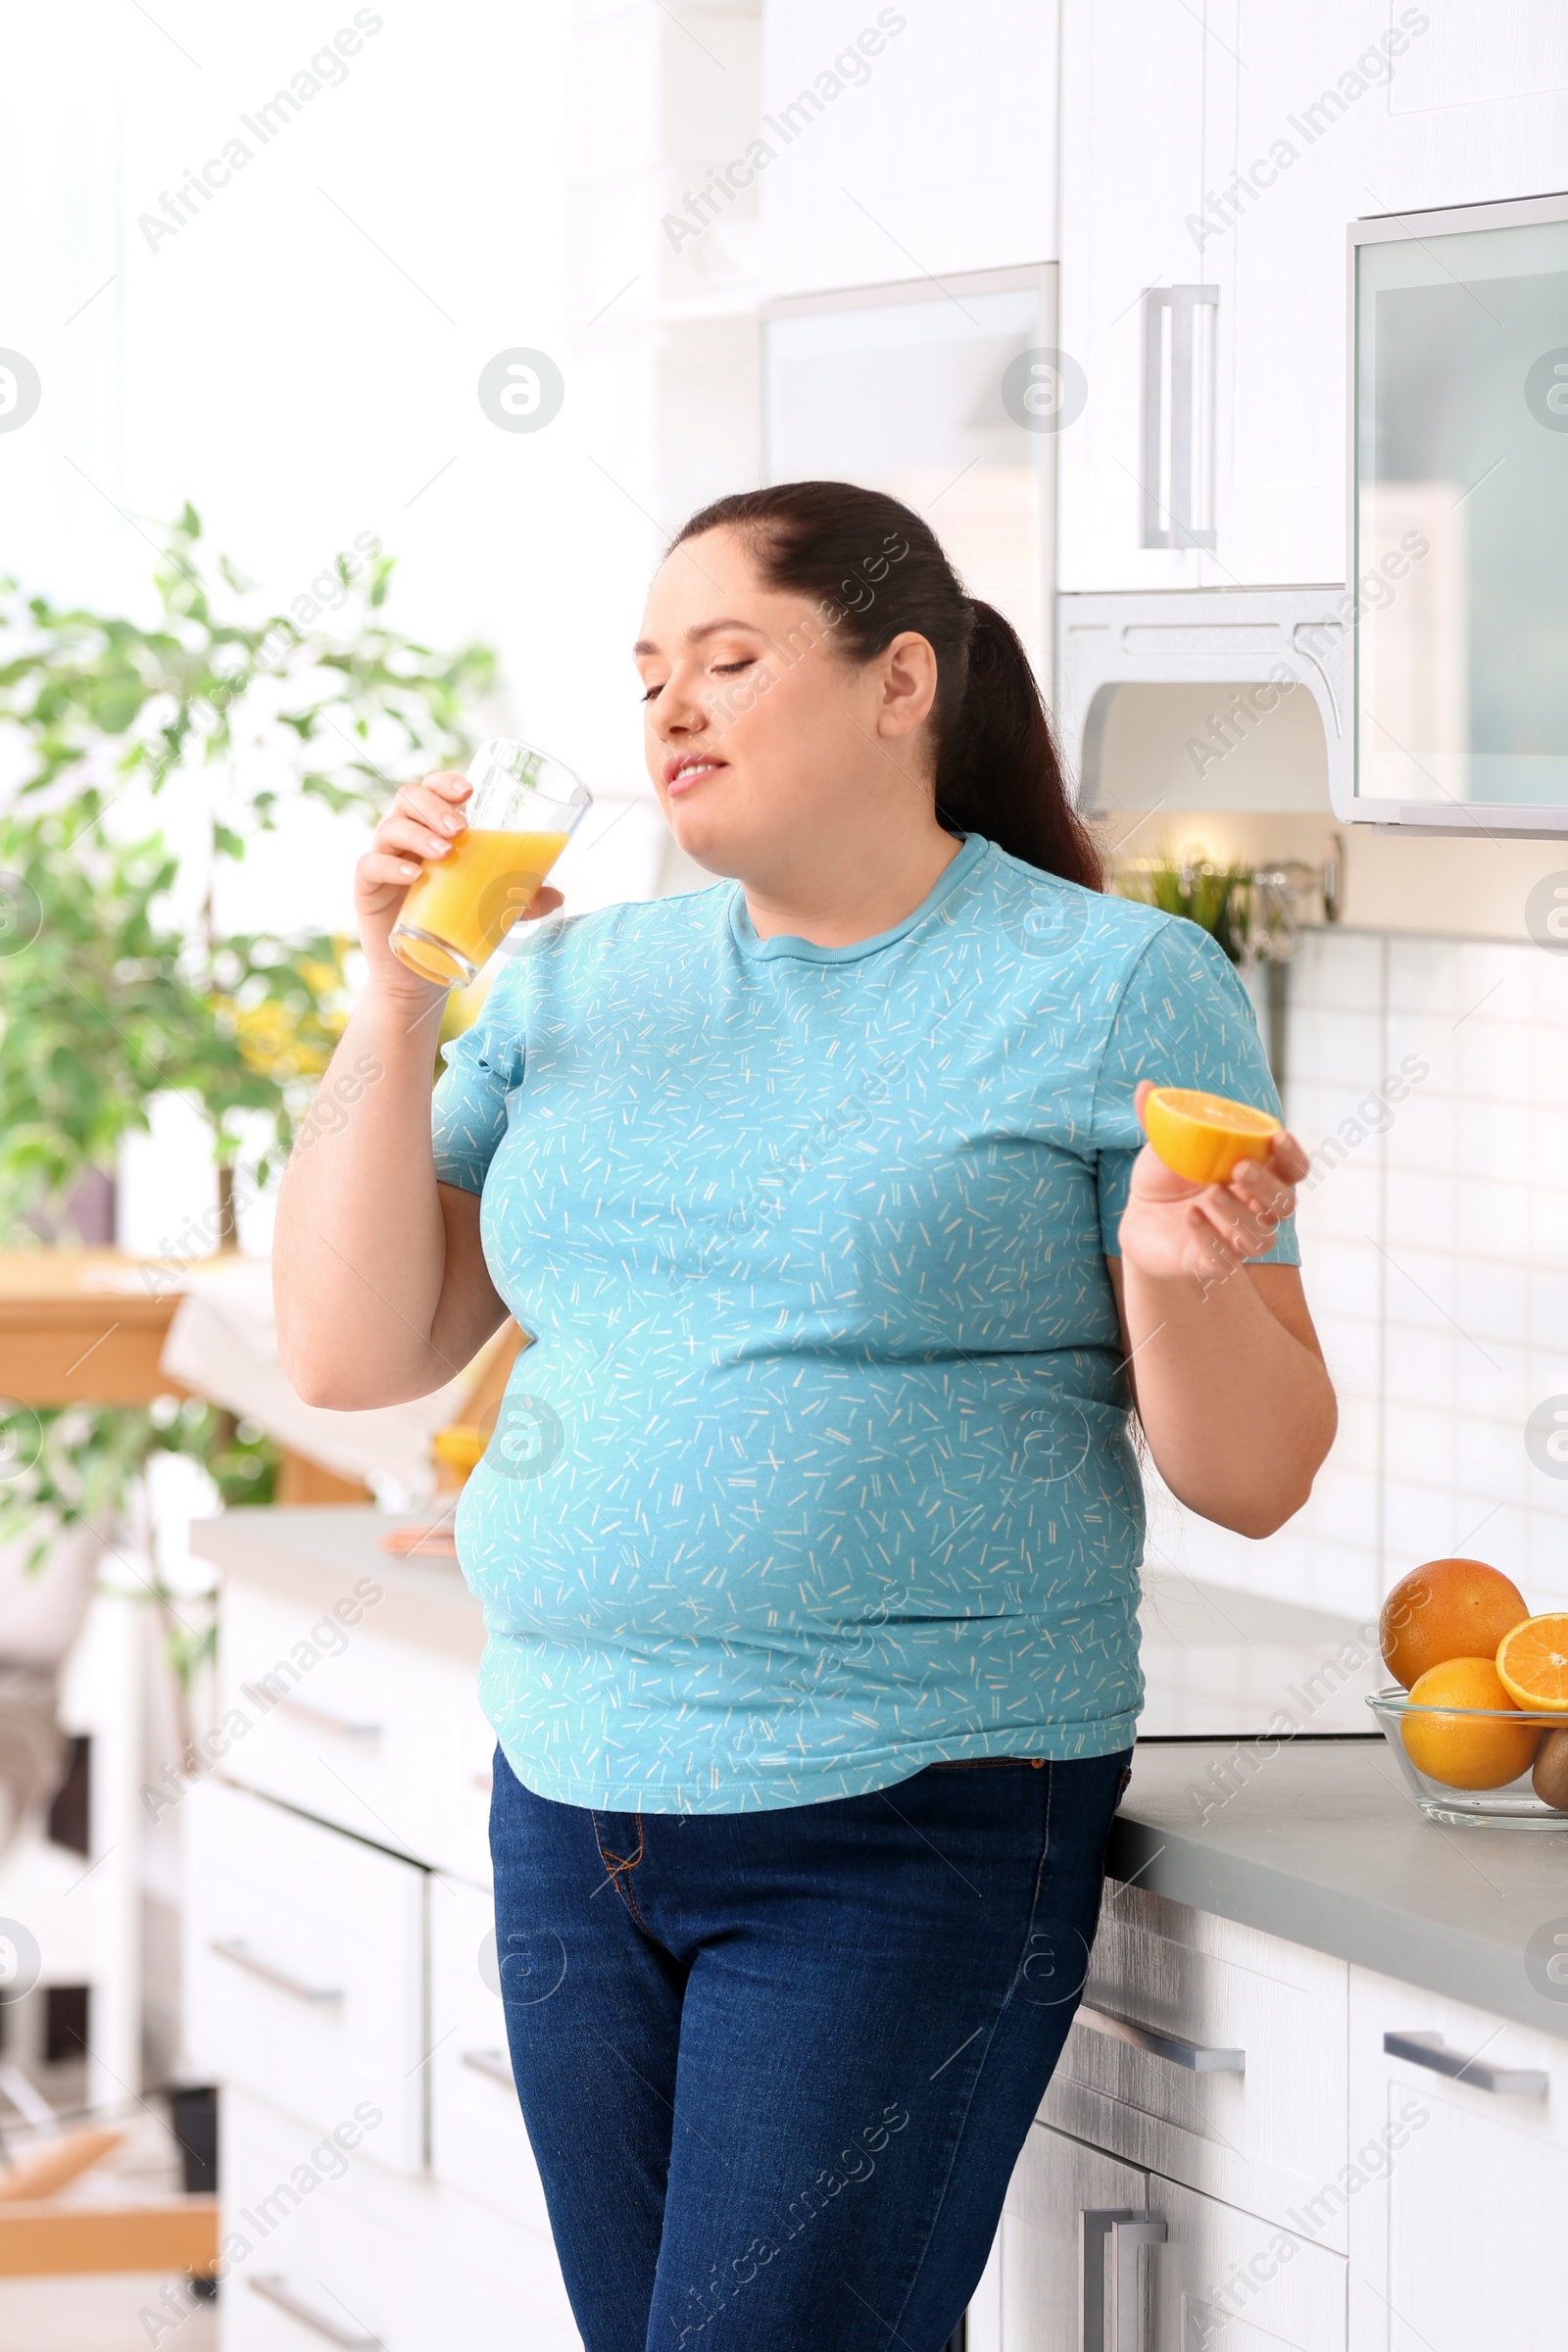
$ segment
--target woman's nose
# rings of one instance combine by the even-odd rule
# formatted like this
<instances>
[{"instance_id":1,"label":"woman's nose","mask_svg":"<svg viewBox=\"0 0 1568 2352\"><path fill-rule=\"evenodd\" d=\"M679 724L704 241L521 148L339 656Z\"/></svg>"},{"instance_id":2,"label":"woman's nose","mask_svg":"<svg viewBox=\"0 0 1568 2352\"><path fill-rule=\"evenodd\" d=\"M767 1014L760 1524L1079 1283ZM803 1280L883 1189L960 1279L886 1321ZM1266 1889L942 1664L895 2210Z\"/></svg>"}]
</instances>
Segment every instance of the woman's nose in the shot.
<instances>
[{"instance_id":1,"label":"woman's nose","mask_svg":"<svg viewBox=\"0 0 1568 2352\"><path fill-rule=\"evenodd\" d=\"M708 710L690 682L683 681L677 672L665 685L653 708L654 729L661 740L668 741L678 737L684 738L702 732L710 723Z\"/></svg>"}]
</instances>

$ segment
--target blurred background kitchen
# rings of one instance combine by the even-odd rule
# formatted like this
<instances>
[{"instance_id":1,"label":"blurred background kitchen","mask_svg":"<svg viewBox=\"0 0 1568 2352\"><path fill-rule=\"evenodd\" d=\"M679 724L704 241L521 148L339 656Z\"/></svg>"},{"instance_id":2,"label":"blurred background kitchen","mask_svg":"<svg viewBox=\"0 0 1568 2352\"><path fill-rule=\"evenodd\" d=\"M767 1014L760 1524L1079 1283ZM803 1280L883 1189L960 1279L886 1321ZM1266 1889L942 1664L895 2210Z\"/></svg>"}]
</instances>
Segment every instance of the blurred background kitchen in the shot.
<instances>
[{"instance_id":1,"label":"blurred background kitchen","mask_svg":"<svg viewBox=\"0 0 1568 2352\"><path fill-rule=\"evenodd\" d=\"M575 0L572 6L276 6L262 19L165 0L91 0L10 18L0 117L0 2337L19 2347L217 2342L318 2342L283 2288L213 2302L183 2286L212 2231L211 2066L189 2021L189 1789L223 1761L213 1516L269 1503L439 1519L483 1404L484 1368L424 1411L334 1417L294 1404L275 1366L266 1264L276 1177L352 998L351 868L392 785L501 732L547 745L585 777L596 807L557 873L575 908L705 885L669 840L645 776L630 639L663 539L698 503L753 481L823 474L883 486L918 508L1028 642L1122 887L1205 923L1242 967L1313 1174L1300 1208L1306 1287L1342 1396L1341 1438L1309 1506L1276 1538L1250 1544L1152 1497L1149 1574L1170 1726L1222 1731L1250 1670L1194 1592L1246 1594L1354 1627L1413 1561L1479 1549L1549 1609L1568 1597L1568 727L1562 691L1568 296L1568 18L1545 0L1338 0L1287 21L1255 0ZM569 2342L560 2316L495 2341Z\"/></svg>"}]
</instances>

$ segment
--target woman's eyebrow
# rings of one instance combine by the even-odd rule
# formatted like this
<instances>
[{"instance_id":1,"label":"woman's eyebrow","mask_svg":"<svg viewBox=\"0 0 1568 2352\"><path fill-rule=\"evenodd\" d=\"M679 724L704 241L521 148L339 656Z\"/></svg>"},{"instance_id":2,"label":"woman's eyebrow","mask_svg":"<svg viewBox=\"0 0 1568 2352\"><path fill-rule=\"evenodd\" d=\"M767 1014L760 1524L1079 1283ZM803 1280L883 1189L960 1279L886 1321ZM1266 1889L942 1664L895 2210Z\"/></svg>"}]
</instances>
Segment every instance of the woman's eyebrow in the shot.
<instances>
[{"instance_id":1,"label":"woman's eyebrow","mask_svg":"<svg viewBox=\"0 0 1568 2352\"><path fill-rule=\"evenodd\" d=\"M686 642L692 646L711 635L728 629L743 629L755 634L764 634L755 624L736 617L722 617L691 627L686 633ZM656 654L660 650L653 641L639 640L632 649L635 659Z\"/></svg>"}]
</instances>

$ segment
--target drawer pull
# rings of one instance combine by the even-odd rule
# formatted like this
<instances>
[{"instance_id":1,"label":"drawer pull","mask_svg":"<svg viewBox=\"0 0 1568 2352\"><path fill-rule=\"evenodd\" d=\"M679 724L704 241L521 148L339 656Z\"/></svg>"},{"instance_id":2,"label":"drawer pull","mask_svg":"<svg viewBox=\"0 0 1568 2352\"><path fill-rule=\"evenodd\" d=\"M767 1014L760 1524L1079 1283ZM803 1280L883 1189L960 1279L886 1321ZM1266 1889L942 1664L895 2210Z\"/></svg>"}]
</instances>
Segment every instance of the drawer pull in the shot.
<instances>
[{"instance_id":1,"label":"drawer pull","mask_svg":"<svg viewBox=\"0 0 1568 2352\"><path fill-rule=\"evenodd\" d=\"M352 1740L368 1741L381 1739L383 1726L372 1723L357 1723L288 1695L268 1690L264 1686L245 1683L240 1686L243 1694L264 1713L282 1712L293 1716L315 1729Z\"/></svg>"},{"instance_id":2,"label":"drawer pull","mask_svg":"<svg viewBox=\"0 0 1568 2352\"><path fill-rule=\"evenodd\" d=\"M1077 2012L1077 2021L1088 2028L1186 2070L1200 2074L1224 2073L1242 2075L1246 2072L1246 2050L1233 2048L1213 2048L1126 2020L1104 2011L1082 2003Z\"/></svg>"},{"instance_id":3,"label":"drawer pull","mask_svg":"<svg viewBox=\"0 0 1568 2352\"><path fill-rule=\"evenodd\" d=\"M339 2005L345 1997L342 1988L314 1984L257 1956L239 1939L212 1939L208 1947L214 1955L299 2000L314 2006Z\"/></svg>"},{"instance_id":4,"label":"drawer pull","mask_svg":"<svg viewBox=\"0 0 1568 2352\"><path fill-rule=\"evenodd\" d=\"M1385 2053L1448 2079L1460 2080L1482 2090L1500 2095L1544 2098L1548 2091L1548 2075L1541 2069L1498 2067L1479 2057L1466 2057L1446 2047L1443 2034L1423 2032L1386 2032L1382 2040Z\"/></svg>"},{"instance_id":5,"label":"drawer pull","mask_svg":"<svg viewBox=\"0 0 1568 2352\"><path fill-rule=\"evenodd\" d=\"M462 2052L463 2065L496 2082L515 2095L515 2085L511 2064L505 2053L490 2048L477 2048Z\"/></svg>"},{"instance_id":6,"label":"drawer pull","mask_svg":"<svg viewBox=\"0 0 1568 2352\"><path fill-rule=\"evenodd\" d=\"M279 2309L292 2319L347 2352L385 2352L381 2338L368 2333L349 2330L303 2300L290 2290L279 2274L248 2277L247 2283L251 2291Z\"/></svg>"},{"instance_id":7,"label":"drawer pull","mask_svg":"<svg viewBox=\"0 0 1568 2352\"><path fill-rule=\"evenodd\" d=\"M1079 2216L1080 2271L1079 2338L1081 2352L1143 2352L1144 2298L1140 2290L1139 2251L1167 2241L1167 2224L1162 2220L1143 2220L1127 2209L1084 2209Z\"/></svg>"}]
</instances>

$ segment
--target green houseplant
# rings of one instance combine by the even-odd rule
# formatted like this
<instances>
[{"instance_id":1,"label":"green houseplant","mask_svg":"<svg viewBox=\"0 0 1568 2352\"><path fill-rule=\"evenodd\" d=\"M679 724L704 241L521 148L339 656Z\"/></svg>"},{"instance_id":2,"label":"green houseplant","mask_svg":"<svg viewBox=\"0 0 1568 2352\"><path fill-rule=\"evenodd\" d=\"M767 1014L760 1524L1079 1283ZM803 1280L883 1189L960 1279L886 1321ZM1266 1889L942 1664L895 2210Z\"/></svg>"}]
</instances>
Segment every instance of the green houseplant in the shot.
<instances>
[{"instance_id":1,"label":"green houseplant","mask_svg":"<svg viewBox=\"0 0 1568 2352\"><path fill-rule=\"evenodd\" d=\"M212 1232L170 1238L175 1255L232 1243L238 1166L260 1187L287 1152L347 1015L346 938L221 932L215 914L215 880L301 802L373 819L404 775L465 759L472 744L466 712L494 680L494 657L478 644L441 655L392 627L384 613L394 564L366 533L283 611L267 609L227 559L210 557L189 505L166 534L153 574L153 617L146 622L24 594L14 581L0 581L0 754L14 781L0 807L0 1248L31 1247L60 1233L65 1200L87 1174L112 1170L124 1135L147 1124L154 1098L176 1092L199 1105L212 1135L220 1202ZM42 1568L51 1533L86 1523L112 1541L153 1453L172 1449L200 1459L227 1499L269 1500L276 1453L263 1437L210 1406L169 1398L146 1408L0 1406L0 1542L24 1544L31 1570ZM182 1697L209 1637L174 1622L171 1595L154 1586ZM180 795L182 858L167 836L157 803ZM201 868L197 919L175 911L191 858Z\"/></svg>"}]
</instances>

